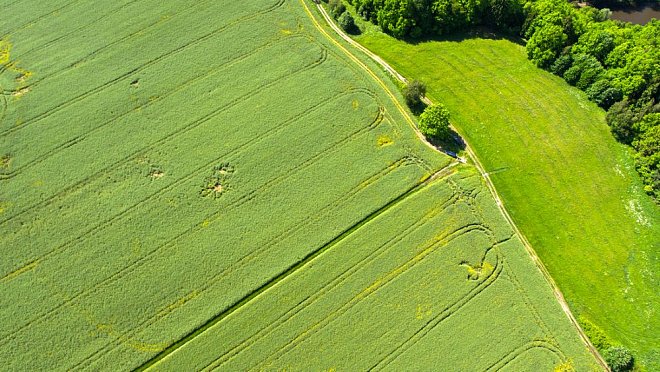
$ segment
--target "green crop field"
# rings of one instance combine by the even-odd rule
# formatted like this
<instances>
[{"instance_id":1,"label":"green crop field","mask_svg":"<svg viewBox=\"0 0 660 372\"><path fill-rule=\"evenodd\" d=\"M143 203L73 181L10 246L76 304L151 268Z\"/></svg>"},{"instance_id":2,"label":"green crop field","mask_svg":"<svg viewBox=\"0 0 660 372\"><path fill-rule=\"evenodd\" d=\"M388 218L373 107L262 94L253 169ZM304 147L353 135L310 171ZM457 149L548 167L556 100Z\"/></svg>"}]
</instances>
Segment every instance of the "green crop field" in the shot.
<instances>
[{"instance_id":1,"label":"green crop field","mask_svg":"<svg viewBox=\"0 0 660 372\"><path fill-rule=\"evenodd\" d=\"M537 68L526 58L524 48L510 41L479 38L424 42L415 45L396 40L370 27L367 32L355 39L380 56L405 76L426 82L430 99L446 104L451 113L453 123L472 146L489 173L510 214L537 252L566 297L573 310L582 320L596 324L616 343L622 343L636 351L637 358L652 371L660 367L657 332L660 327L657 311L660 307L658 287L658 248L660 244L660 214L657 206L641 191L642 187L633 168L631 155L623 146L616 143L605 124L603 111L587 100L585 94L569 86L559 78Z\"/></svg>"},{"instance_id":2,"label":"green crop field","mask_svg":"<svg viewBox=\"0 0 660 372\"><path fill-rule=\"evenodd\" d=\"M434 370L443 365L452 370L522 370L537 365L549 369L573 357L576 367L586 369L590 367L581 356L585 348L575 340L574 330L565 327L565 316L558 311L552 295L509 228L493 222L502 220L499 212L477 173L470 169L463 169L453 175L433 181L407 196L405 200L390 206L356 231L337 242L315 260L250 305L239 309L162 360L159 369L176 371L188 368L238 370L305 370L310 364L329 370Z\"/></svg>"},{"instance_id":3,"label":"green crop field","mask_svg":"<svg viewBox=\"0 0 660 372\"><path fill-rule=\"evenodd\" d=\"M102 3L77 0L2 0L0 23L0 157L0 359L5 370L252 369L459 369L481 370L574 367L584 371L598 366L517 237L506 223L478 172L433 150L419 139L392 83L363 57L357 58L319 24L320 17L299 0L211 1L122 0Z\"/></svg>"}]
</instances>

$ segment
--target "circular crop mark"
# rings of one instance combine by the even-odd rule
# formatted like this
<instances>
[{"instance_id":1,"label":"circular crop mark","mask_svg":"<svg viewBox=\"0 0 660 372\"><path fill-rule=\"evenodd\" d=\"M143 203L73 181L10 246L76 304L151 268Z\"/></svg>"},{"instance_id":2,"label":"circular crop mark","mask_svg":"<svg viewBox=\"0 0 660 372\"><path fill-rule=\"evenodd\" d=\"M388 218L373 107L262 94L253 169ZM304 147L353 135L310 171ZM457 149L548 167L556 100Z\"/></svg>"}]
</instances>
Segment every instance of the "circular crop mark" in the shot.
<instances>
[{"instance_id":1,"label":"circular crop mark","mask_svg":"<svg viewBox=\"0 0 660 372\"><path fill-rule=\"evenodd\" d=\"M467 280L476 281L486 278L490 276L494 269L493 265L487 262L479 263L475 265L471 265L466 261L464 261L459 264L467 269Z\"/></svg>"},{"instance_id":2,"label":"circular crop mark","mask_svg":"<svg viewBox=\"0 0 660 372\"><path fill-rule=\"evenodd\" d=\"M377 142L378 147L385 147L393 144L394 143L392 139L389 137L385 135L383 135L378 137Z\"/></svg>"},{"instance_id":3,"label":"circular crop mark","mask_svg":"<svg viewBox=\"0 0 660 372\"><path fill-rule=\"evenodd\" d=\"M221 163L213 168L210 176L206 177L202 185L200 193L202 197L217 198L224 194L229 188L230 179L234 172L233 166L228 163Z\"/></svg>"},{"instance_id":4,"label":"circular crop mark","mask_svg":"<svg viewBox=\"0 0 660 372\"><path fill-rule=\"evenodd\" d=\"M153 167L149 172L149 176L152 180L156 180L161 178L165 176L165 175L164 171L157 167Z\"/></svg>"}]
</instances>

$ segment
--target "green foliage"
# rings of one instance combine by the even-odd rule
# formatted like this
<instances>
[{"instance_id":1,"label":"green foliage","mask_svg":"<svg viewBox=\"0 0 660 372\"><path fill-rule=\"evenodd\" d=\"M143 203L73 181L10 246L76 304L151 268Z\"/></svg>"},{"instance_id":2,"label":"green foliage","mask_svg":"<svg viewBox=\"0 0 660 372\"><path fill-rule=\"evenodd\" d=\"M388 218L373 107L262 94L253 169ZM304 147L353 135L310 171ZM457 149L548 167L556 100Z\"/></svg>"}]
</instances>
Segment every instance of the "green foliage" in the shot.
<instances>
[{"instance_id":1,"label":"green foliage","mask_svg":"<svg viewBox=\"0 0 660 372\"><path fill-rule=\"evenodd\" d=\"M547 68L551 66L559 55L561 51L566 45L568 38L561 26L555 25L549 25L534 33L527 43L526 46L528 58L534 62L538 67Z\"/></svg>"},{"instance_id":2,"label":"green foliage","mask_svg":"<svg viewBox=\"0 0 660 372\"><path fill-rule=\"evenodd\" d=\"M608 30L609 23L601 22L589 23L588 31L583 34L579 37L578 42L573 45L572 50L573 54L587 54L593 56L602 64L615 46L615 37L610 30Z\"/></svg>"},{"instance_id":3,"label":"green foliage","mask_svg":"<svg viewBox=\"0 0 660 372\"><path fill-rule=\"evenodd\" d=\"M603 352L603 357L613 372L622 372L631 371L634 366L634 360L633 356L629 350L624 347L620 346L616 346L608 349Z\"/></svg>"},{"instance_id":4,"label":"green foliage","mask_svg":"<svg viewBox=\"0 0 660 372\"><path fill-rule=\"evenodd\" d=\"M420 116L419 121L419 128L425 136L433 138L446 139L450 134L450 112L441 104L434 104L426 108Z\"/></svg>"},{"instance_id":5,"label":"green foliage","mask_svg":"<svg viewBox=\"0 0 660 372\"><path fill-rule=\"evenodd\" d=\"M616 103L611 106L607 112L606 121L617 140L624 143L629 144L636 138L636 131L634 128L636 123L639 118L639 115L629 101L625 100Z\"/></svg>"},{"instance_id":6,"label":"green foliage","mask_svg":"<svg viewBox=\"0 0 660 372\"><path fill-rule=\"evenodd\" d=\"M590 341L598 350L600 352L604 351L612 346L611 342L605 333L597 326L582 316L578 317L578 321L585 334L587 335Z\"/></svg>"},{"instance_id":7,"label":"green foliage","mask_svg":"<svg viewBox=\"0 0 660 372\"><path fill-rule=\"evenodd\" d=\"M587 95L589 99L597 104L602 108L607 109L615 103L621 100L623 96L621 90L614 85L611 80L604 78L597 81L586 90Z\"/></svg>"},{"instance_id":8,"label":"green foliage","mask_svg":"<svg viewBox=\"0 0 660 372\"><path fill-rule=\"evenodd\" d=\"M346 32L350 34L357 34L359 31L358 27L356 26L355 21L351 14L346 11L340 15L338 19L338 23L341 28Z\"/></svg>"},{"instance_id":9,"label":"green foliage","mask_svg":"<svg viewBox=\"0 0 660 372\"><path fill-rule=\"evenodd\" d=\"M492 27L499 31L515 35L519 34L520 31L525 19L525 15L523 7L524 1L518 0L492 0L488 1L483 1L481 17L484 24Z\"/></svg>"},{"instance_id":10,"label":"green foliage","mask_svg":"<svg viewBox=\"0 0 660 372\"><path fill-rule=\"evenodd\" d=\"M642 134L631 143L637 151L635 158L635 162L636 168L644 180L645 185L645 191L649 194L660 200L660 113L646 114L638 125L637 130Z\"/></svg>"},{"instance_id":11,"label":"green foliage","mask_svg":"<svg viewBox=\"0 0 660 372\"><path fill-rule=\"evenodd\" d=\"M398 38L417 38L421 36L452 33L475 26L484 25L492 27L500 31L515 34L519 31L525 17L523 9L524 0L352 0L351 2L356 8L359 15L366 19L378 24L386 32Z\"/></svg>"},{"instance_id":12,"label":"green foliage","mask_svg":"<svg viewBox=\"0 0 660 372\"><path fill-rule=\"evenodd\" d=\"M342 0L329 0L328 5L329 3L330 14L336 19L338 19L341 15L345 13L346 9L345 5L344 5Z\"/></svg>"},{"instance_id":13,"label":"green foliage","mask_svg":"<svg viewBox=\"0 0 660 372\"><path fill-rule=\"evenodd\" d=\"M478 23L478 8L480 4L479 0L437 0L433 2L433 14L440 30L444 33L450 33L465 29Z\"/></svg>"},{"instance_id":14,"label":"green foliage","mask_svg":"<svg viewBox=\"0 0 660 372\"><path fill-rule=\"evenodd\" d=\"M563 53L560 57L556 59L552 66L549 70L555 74L563 77L564 73L570 68L573 62L572 57L570 53Z\"/></svg>"},{"instance_id":15,"label":"green foliage","mask_svg":"<svg viewBox=\"0 0 660 372\"><path fill-rule=\"evenodd\" d=\"M589 21L589 17L587 11L579 11L574 8L573 5L563 0L537 0L539 1L526 2L525 7L527 18L521 32L525 37L530 38L537 32L541 32L546 28L557 29L558 26L566 37L565 43L573 44L584 31ZM556 29L552 32L545 32L549 34L555 33L560 34Z\"/></svg>"},{"instance_id":16,"label":"green foliage","mask_svg":"<svg viewBox=\"0 0 660 372\"><path fill-rule=\"evenodd\" d=\"M604 75L605 70L595 57L585 54L578 54L573 56L573 62L571 66L563 75L564 78L569 84L574 85L583 90L586 90Z\"/></svg>"},{"instance_id":17,"label":"green foliage","mask_svg":"<svg viewBox=\"0 0 660 372\"><path fill-rule=\"evenodd\" d=\"M426 85L420 81L416 80L413 80L406 85L403 90L403 94L407 104L413 111L417 110L422 104L421 98L426 94Z\"/></svg>"},{"instance_id":18,"label":"green foliage","mask_svg":"<svg viewBox=\"0 0 660 372\"><path fill-rule=\"evenodd\" d=\"M409 14L412 10L412 2L408 1L392 0L386 0L382 2L382 7L378 10L376 18L377 22L382 28L382 29L398 38L402 38L408 35L414 26L414 21Z\"/></svg>"}]
</instances>

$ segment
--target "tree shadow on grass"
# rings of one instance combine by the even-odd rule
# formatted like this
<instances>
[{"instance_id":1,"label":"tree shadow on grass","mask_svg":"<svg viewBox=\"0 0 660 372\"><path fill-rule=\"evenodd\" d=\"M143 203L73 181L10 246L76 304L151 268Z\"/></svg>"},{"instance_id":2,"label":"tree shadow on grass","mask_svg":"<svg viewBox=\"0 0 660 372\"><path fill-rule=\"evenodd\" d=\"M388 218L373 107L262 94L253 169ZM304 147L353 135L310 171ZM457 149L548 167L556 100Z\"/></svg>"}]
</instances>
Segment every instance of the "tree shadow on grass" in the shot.
<instances>
[{"instance_id":1,"label":"tree shadow on grass","mask_svg":"<svg viewBox=\"0 0 660 372\"><path fill-rule=\"evenodd\" d=\"M428 105L425 102L421 101L419 103L412 105L408 104L408 106L411 111L415 116L419 116L420 114L424 112Z\"/></svg>"},{"instance_id":2,"label":"tree shadow on grass","mask_svg":"<svg viewBox=\"0 0 660 372\"><path fill-rule=\"evenodd\" d=\"M431 144L440 149L444 152L449 152L457 155L466 148L466 144L462 137L456 132L451 128L448 136L443 138L427 137L427 139Z\"/></svg>"},{"instance_id":3,"label":"tree shadow on grass","mask_svg":"<svg viewBox=\"0 0 660 372\"><path fill-rule=\"evenodd\" d=\"M428 35L415 38L404 38L403 41L414 45L432 41L449 42L461 42L466 40L475 39L507 40L520 45L526 45L522 38L513 34L508 34L495 31L487 27L481 26L483 27L476 27L467 31L459 31L454 33L443 35Z\"/></svg>"}]
</instances>

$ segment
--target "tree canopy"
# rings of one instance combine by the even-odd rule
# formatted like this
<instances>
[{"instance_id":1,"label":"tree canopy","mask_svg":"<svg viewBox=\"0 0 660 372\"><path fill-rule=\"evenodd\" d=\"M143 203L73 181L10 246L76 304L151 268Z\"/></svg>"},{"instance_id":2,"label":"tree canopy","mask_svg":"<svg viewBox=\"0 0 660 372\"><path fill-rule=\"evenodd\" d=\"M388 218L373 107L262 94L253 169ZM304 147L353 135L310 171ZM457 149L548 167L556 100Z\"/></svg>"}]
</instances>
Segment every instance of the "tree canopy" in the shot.
<instances>
[{"instance_id":1,"label":"tree canopy","mask_svg":"<svg viewBox=\"0 0 660 372\"><path fill-rule=\"evenodd\" d=\"M421 82L417 80L414 80L408 84L403 90L403 94L407 104L415 112L422 104L422 98L426 93L426 86Z\"/></svg>"},{"instance_id":2,"label":"tree canopy","mask_svg":"<svg viewBox=\"0 0 660 372\"><path fill-rule=\"evenodd\" d=\"M442 139L447 138L450 134L450 121L449 123L450 116L449 111L441 104L436 104L427 107L420 116L419 125L419 129L424 135L428 137Z\"/></svg>"}]
</instances>

